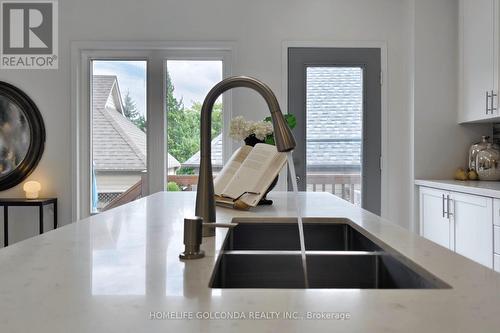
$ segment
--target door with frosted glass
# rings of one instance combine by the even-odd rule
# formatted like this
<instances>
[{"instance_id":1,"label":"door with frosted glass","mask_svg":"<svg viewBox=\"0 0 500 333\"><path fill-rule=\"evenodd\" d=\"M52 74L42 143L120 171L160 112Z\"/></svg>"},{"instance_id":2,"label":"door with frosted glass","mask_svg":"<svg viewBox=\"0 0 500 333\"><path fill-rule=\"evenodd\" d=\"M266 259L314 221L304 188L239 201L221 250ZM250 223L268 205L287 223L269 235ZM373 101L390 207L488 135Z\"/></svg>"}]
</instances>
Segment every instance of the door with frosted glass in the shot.
<instances>
[{"instance_id":1,"label":"door with frosted glass","mask_svg":"<svg viewBox=\"0 0 500 333\"><path fill-rule=\"evenodd\" d=\"M298 183L300 191L328 192L380 215L381 177L380 160L381 156L381 57L379 48L288 48L288 113L296 115L298 125L294 131L297 141L297 147L294 153L294 163L297 170Z\"/></svg>"}]
</instances>

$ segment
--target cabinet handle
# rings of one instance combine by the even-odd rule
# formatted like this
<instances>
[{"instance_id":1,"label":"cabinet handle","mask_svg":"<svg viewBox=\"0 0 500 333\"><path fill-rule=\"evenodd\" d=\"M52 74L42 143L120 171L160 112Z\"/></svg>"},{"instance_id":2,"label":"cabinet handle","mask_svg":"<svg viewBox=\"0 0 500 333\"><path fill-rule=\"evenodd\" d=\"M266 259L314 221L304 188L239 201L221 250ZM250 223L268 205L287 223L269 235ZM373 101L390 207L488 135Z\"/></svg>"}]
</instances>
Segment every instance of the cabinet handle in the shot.
<instances>
[{"instance_id":1,"label":"cabinet handle","mask_svg":"<svg viewBox=\"0 0 500 333\"><path fill-rule=\"evenodd\" d=\"M491 94L491 100L490 104L491 106L490 110L492 114L498 109L494 106L494 100L496 96L497 98L497 93L495 93L492 89Z\"/></svg>"},{"instance_id":2,"label":"cabinet handle","mask_svg":"<svg viewBox=\"0 0 500 333\"><path fill-rule=\"evenodd\" d=\"M445 208L445 196L446 195L442 194L442 217L445 218L445 213L446 215Z\"/></svg>"},{"instance_id":3,"label":"cabinet handle","mask_svg":"<svg viewBox=\"0 0 500 333\"><path fill-rule=\"evenodd\" d=\"M488 115L489 111L489 98L490 96L488 91L486 91L486 115Z\"/></svg>"},{"instance_id":4,"label":"cabinet handle","mask_svg":"<svg viewBox=\"0 0 500 333\"><path fill-rule=\"evenodd\" d=\"M450 215L451 216L454 214L450 213L450 202L451 200L449 195L447 195L447 218L450 219Z\"/></svg>"}]
</instances>

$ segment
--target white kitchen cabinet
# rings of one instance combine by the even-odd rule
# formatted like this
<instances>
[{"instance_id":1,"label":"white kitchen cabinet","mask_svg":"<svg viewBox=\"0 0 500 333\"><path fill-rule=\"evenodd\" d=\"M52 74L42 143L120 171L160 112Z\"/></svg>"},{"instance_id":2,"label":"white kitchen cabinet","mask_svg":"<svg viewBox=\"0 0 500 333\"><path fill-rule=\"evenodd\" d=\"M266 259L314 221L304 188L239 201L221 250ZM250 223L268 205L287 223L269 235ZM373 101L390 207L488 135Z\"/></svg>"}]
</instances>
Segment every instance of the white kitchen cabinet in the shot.
<instances>
[{"instance_id":1,"label":"white kitchen cabinet","mask_svg":"<svg viewBox=\"0 0 500 333\"><path fill-rule=\"evenodd\" d=\"M493 224L497 226L500 226L500 199L494 199L493 206Z\"/></svg>"},{"instance_id":2,"label":"white kitchen cabinet","mask_svg":"<svg viewBox=\"0 0 500 333\"><path fill-rule=\"evenodd\" d=\"M498 248L500 239L494 241L494 211L499 215L496 220L500 220L500 200L482 196L420 186L419 190L420 208L420 235L432 241L488 267L493 268L498 259L494 255L494 247ZM500 263L496 263L495 270ZM500 238L499 234L496 238Z\"/></svg>"},{"instance_id":3,"label":"white kitchen cabinet","mask_svg":"<svg viewBox=\"0 0 500 333\"><path fill-rule=\"evenodd\" d=\"M500 255L500 227L498 226L494 226L493 230L494 238L493 236L494 246L494 252L499 255Z\"/></svg>"},{"instance_id":4,"label":"white kitchen cabinet","mask_svg":"<svg viewBox=\"0 0 500 333\"><path fill-rule=\"evenodd\" d=\"M460 69L460 89L459 114L458 119L460 123L467 122L490 121L494 120L500 116L498 109L498 60L500 55L498 41L499 0L460 0L460 13L459 17L460 33Z\"/></svg>"},{"instance_id":5,"label":"white kitchen cabinet","mask_svg":"<svg viewBox=\"0 0 500 333\"><path fill-rule=\"evenodd\" d=\"M494 224L493 228L494 238L493 236L494 248L494 269L498 272L500 272L500 199L494 199L493 206L493 224Z\"/></svg>"},{"instance_id":6,"label":"white kitchen cabinet","mask_svg":"<svg viewBox=\"0 0 500 333\"><path fill-rule=\"evenodd\" d=\"M492 268L493 264L493 199L485 197L461 193L451 192L450 198L451 202L450 207L450 213L455 229L455 251L460 254L486 266Z\"/></svg>"},{"instance_id":7,"label":"white kitchen cabinet","mask_svg":"<svg viewBox=\"0 0 500 333\"><path fill-rule=\"evenodd\" d=\"M420 235L426 238L449 249L454 250L453 238L453 230L452 219L448 218L447 208L447 199L449 196L449 192L431 188L421 187L420 190Z\"/></svg>"}]
</instances>

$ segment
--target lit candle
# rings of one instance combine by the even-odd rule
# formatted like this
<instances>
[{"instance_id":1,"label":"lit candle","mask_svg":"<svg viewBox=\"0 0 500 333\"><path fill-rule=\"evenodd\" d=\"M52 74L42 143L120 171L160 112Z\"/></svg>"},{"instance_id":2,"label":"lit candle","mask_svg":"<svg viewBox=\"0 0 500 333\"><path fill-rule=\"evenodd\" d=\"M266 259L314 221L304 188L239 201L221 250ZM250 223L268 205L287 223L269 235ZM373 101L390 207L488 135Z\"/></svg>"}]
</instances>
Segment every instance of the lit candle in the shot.
<instances>
[{"instance_id":1,"label":"lit candle","mask_svg":"<svg viewBox=\"0 0 500 333\"><path fill-rule=\"evenodd\" d=\"M39 182L35 181L29 181L24 184L23 189L25 191L25 195L27 199L36 199L39 197L39 193L41 189L41 185Z\"/></svg>"}]
</instances>

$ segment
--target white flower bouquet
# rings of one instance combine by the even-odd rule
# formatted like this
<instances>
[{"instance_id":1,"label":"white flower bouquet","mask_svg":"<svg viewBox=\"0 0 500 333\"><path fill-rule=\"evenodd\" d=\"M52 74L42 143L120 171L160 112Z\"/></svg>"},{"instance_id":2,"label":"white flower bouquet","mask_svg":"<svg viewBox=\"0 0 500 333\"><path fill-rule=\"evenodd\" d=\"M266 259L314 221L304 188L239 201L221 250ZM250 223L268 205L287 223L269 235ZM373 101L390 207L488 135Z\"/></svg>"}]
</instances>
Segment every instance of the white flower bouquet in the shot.
<instances>
[{"instance_id":1,"label":"white flower bouquet","mask_svg":"<svg viewBox=\"0 0 500 333\"><path fill-rule=\"evenodd\" d=\"M267 117L262 121L255 121L245 120L245 118L241 116L237 116L231 120L230 129L230 137L236 140L244 140L247 145L254 146L258 143L265 143L274 145L273 127L271 121L271 117ZM296 118L292 115L285 115L286 122L292 130L296 125Z\"/></svg>"}]
</instances>

